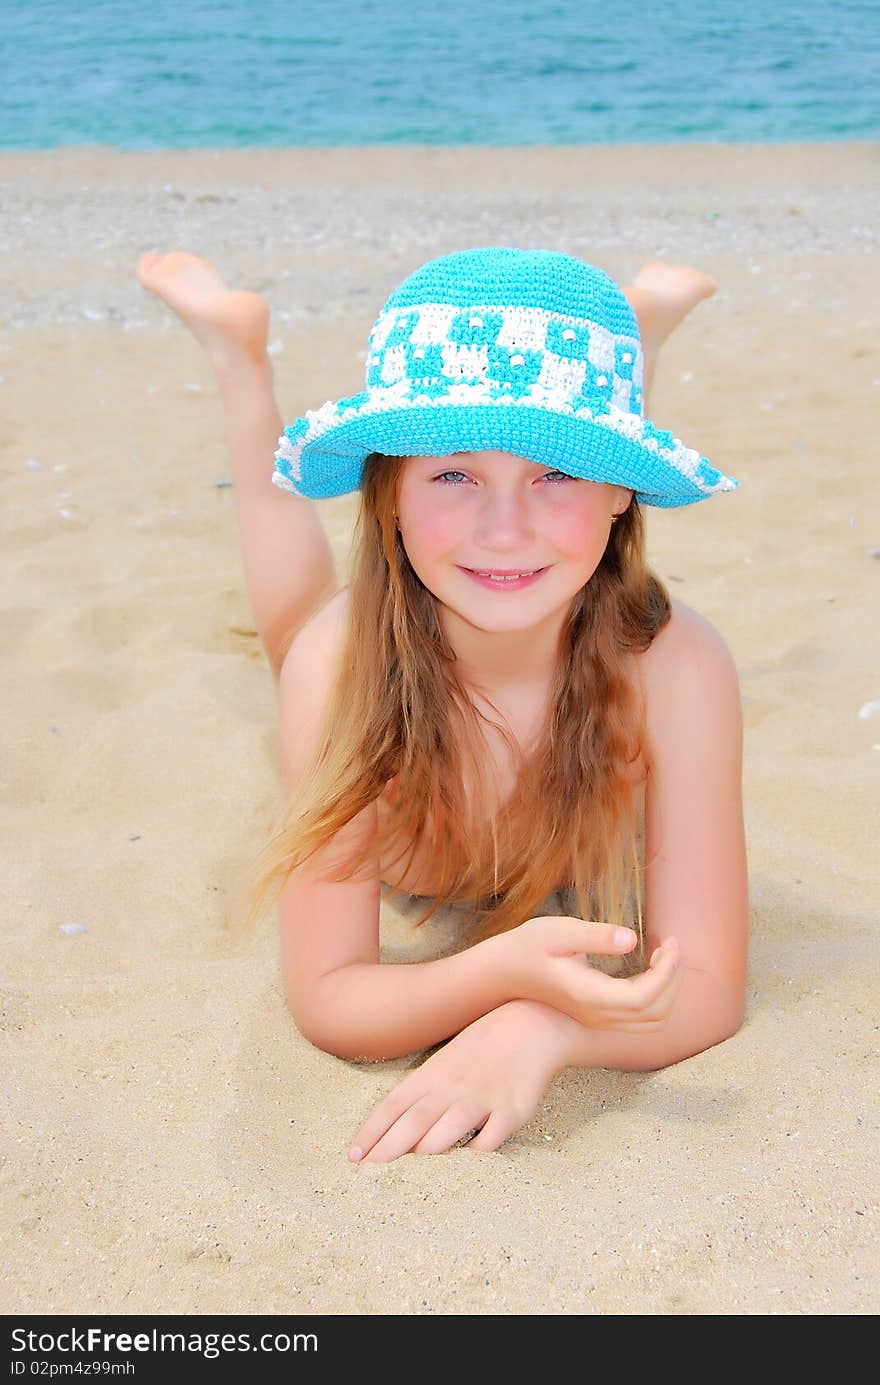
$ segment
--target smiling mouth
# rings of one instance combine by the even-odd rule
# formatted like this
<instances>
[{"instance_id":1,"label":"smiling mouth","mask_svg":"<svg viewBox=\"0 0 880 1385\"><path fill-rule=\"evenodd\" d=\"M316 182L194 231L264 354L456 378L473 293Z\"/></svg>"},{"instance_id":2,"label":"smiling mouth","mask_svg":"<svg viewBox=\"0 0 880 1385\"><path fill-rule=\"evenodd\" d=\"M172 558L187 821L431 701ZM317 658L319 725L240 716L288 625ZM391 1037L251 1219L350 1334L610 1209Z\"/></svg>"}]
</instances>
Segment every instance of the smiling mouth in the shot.
<instances>
[{"instance_id":1,"label":"smiling mouth","mask_svg":"<svg viewBox=\"0 0 880 1385\"><path fill-rule=\"evenodd\" d=\"M536 575L536 574L546 569L540 567L536 569L506 569L484 570L467 568L463 569L477 576L496 578L509 578L513 579Z\"/></svg>"},{"instance_id":2,"label":"smiling mouth","mask_svg":"<svg viewBox=\"0 0 880 1385\"><path fill-rule=\"evenodd\" d=\"M546 567L529 570L509 570L505 573L497 571L469 569L462 566L461 570L486 589L516 591L528 587L549 568Z\"/></svg>"}]
</instances>

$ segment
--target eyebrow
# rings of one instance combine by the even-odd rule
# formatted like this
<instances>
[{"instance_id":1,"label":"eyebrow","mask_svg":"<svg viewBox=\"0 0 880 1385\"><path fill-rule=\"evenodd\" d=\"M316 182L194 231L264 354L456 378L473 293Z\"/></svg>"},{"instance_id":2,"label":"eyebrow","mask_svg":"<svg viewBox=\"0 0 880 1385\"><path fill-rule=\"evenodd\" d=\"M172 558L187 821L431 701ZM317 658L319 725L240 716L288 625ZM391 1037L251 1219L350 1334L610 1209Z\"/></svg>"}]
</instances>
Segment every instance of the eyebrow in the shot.
<instances>
[{"instance_id":1,"label":"eyebrow","mask_svg":"<svg viewBox=\"0 0 880 1385\"><path fill-rule=\"evenodd\" d=\"M431 469L438 465L443 469L454 469L459 467L477 471L488 471L492 469L478 460L459 454L453 457L444 459L437 457L426 459ZM524 474L528 474L531 469L554 469L546 464L533 462L524 458L516 458L522 465L515 469L520 471Z\"/></svg>"}]
</instances>

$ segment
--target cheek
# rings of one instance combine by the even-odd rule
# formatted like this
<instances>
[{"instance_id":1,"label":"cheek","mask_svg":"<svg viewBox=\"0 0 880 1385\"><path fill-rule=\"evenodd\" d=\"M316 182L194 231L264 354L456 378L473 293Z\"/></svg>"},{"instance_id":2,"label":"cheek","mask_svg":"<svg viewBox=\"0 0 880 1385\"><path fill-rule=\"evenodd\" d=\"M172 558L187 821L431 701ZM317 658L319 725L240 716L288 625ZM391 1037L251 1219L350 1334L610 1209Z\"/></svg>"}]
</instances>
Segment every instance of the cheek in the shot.
<instances>
[{"instance_id":1,"label":"cheek","mask_svg":"<svg viewBox=\"0 0 880 1385\"><path fill-rule=\"evenodd\" d=\"M406 537L408 545L426 557L442 555L459 542L464 530L464 517L460 510L456 512L448 507L439 505L426 507L417 514L410 516L406 527Z\"/></svg>"},{"instance_id":2,"label":"cheek","mask_svg":"<svg viewBox=\"0 0 880 1385\"><path fill-rule=\"evenodd\" d=\"M604 551L607 541L607 523L602 506L589 496L582 500L559 509L553 516L548 530L559 552L573 561L598 561Z\"/></svg>"}]
</instances>

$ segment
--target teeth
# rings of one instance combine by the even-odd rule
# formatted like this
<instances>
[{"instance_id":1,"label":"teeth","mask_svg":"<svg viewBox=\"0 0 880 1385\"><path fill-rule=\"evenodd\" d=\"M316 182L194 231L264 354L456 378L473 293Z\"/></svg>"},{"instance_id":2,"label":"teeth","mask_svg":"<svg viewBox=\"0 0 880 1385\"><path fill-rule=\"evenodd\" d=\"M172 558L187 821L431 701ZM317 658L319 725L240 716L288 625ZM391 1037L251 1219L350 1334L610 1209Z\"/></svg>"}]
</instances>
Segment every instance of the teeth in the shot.
<instances>
[{"instance_id":1,"label":"teeth","mask_svg":"<svg viewBox=\"0 0 880 1385\"><path fill-rule=\"evenodd\" d=\"M510 582L518 580L526 576L533 575L536 570L517 574L512 574L508 576L501 576L487 572L477 572L475 575L486 577L494 581L503 582Z\"/></svg>"}]
</instances>

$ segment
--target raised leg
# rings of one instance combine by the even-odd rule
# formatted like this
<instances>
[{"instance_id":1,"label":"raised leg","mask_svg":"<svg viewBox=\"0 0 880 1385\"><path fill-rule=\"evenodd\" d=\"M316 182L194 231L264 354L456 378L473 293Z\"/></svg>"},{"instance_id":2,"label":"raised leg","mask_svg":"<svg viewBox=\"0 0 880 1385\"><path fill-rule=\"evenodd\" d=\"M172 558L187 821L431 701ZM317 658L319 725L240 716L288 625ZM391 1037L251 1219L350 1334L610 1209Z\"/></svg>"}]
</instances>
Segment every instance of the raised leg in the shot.
<instances>
[{"instance_id":1,"label":"raised leg","mask_svg":"<svg viewBox=\"0 0 880 1385\"><path fill-rule=\"evenodd\" d=\"M658 355L665 340L697 303L715 293L718 287L717 280L691 266L675 265L657 261L646 263L639 271L632 285L624 286L623 291L635 312L639 325L644 361L644 381L643 390L645 413Z\"/></svg>"},{"instance_id":2,"label":"raised leg","mask_svg":"<svg viewBox=\"0 0 880 1385\"><path fill-rule=\"evenodd\" d=\"M257 294L228 290L215 267L205 260L181 251L164 255L146 254L140 261L136 273L141 284L166 302L196 336L213 365L224 410L246 585L256 626L277 681L289 642L321 602L338 589L331 548L315 508L309 500L279 490L271 482L273 456L283 425L274 397L272 367L267 354L269 308Z\"/></svg>"}]
</instances>

